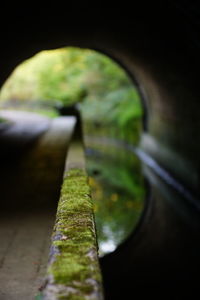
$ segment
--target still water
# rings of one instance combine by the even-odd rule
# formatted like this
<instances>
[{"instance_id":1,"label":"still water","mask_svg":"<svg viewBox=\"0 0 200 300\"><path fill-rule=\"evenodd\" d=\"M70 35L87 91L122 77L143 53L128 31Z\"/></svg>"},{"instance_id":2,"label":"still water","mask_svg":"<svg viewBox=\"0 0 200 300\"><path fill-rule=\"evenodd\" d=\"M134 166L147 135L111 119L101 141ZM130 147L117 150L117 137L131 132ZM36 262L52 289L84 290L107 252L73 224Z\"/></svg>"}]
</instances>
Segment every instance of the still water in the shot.
<instances>
[{"instance_id":1,"label":"still water","mask_svg":"<svg viewBox=\"0 0 200 300\"><path fill-rule=\"evenodd\" d=\"M163 291L169 293L168 299L173 295L184 295L189 291L191 299L191 292L197 290L199 286L200 253L200 212L196 204L197 200L187 191L183 184L177 181L150 157L142 152L139 152L142 164L132 152L125 149L121 144L113 143L107 138L86 138L87 167L90 175L90 181L95 207L95 213L101 260L100 261L104 284L105 300L133 299L137 296L144 298L146 292L154 299L163 299ZM148 181L148 190L145 186Z\"/></svg>"},{"instance_id":2,"label":"still water","mask_svg":"<svg viewBox=\"0 0 200 300\"><path fill-rule=\"evenodd\" d=\"M91 187L91 191L94 203L94 207L100 257L112 252L122 243L127 239L137 226L144 210L146 194L144 177L142 175L140 162L136 156L118 145L103 141L102 139L88 138L85 138L87 165L87 169L89 176L89 182Z\"/></svg>"}]
</instances>

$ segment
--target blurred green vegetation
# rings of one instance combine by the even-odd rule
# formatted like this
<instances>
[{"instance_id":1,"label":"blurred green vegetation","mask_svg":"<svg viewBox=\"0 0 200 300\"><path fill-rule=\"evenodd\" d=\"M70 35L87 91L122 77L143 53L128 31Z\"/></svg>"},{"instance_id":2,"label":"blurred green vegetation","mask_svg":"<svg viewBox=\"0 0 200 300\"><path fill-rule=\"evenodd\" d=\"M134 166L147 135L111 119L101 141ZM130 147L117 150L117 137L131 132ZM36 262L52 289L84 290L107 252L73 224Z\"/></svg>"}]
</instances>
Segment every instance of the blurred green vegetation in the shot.
<instances>
[{"instance_id":1,"label":"blurred green vegetation","mask_svg":"<svg viewBox=\"0 0 200 300\"><path fill-rule=\"evenodd\" d=\"M16 68L5 83L0 92L0 108L24 109L45 114L51 117L55 117L58 113L57 108L78 103L85 123L90 123L90 127L115 128L116 133L124 133L122 135L129 136L140 131L141 127L142 108L139 94L130 79L122 68L110 58L100 53L92 50L69 47L55 50L43 51L37 54L32 58L25 61Z\"/></svg>"}]
</instances>

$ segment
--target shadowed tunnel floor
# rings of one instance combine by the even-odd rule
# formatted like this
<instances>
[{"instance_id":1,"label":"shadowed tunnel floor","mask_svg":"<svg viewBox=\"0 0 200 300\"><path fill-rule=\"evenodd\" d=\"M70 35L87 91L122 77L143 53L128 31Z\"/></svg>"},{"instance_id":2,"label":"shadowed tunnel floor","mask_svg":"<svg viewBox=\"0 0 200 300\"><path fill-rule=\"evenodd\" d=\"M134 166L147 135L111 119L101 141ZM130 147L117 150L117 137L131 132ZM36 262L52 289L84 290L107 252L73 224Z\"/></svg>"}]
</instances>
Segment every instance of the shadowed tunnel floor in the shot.
<instances>
[{"instance_id":1,"label":"shadowed tunnel floor","mask_svg":"<svg viewBox=\"0 0 200 300\"><path fill-rule=\"evenodd\" d=\"M0 188L1 192L0 201L0 285L0 300L34 299L34 296L38 294L38 289L43 283L48 257L50 238L54 223L57 203L61 185L67 147L75 121L73 117L61 117L51 120L31 113L17 112L1 112L1 116L9 120L9 123L1 129L1 175Z\"/></svg>"}]
</instances>

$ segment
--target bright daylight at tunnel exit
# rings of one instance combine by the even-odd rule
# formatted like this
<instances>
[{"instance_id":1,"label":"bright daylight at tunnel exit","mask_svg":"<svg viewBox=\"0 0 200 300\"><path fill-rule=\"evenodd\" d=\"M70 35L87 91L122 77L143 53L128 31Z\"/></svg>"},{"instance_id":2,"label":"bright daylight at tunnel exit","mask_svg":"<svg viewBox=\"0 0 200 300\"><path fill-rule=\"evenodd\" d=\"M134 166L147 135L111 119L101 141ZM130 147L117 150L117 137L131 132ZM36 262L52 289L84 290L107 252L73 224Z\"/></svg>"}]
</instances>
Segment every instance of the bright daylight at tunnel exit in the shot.
<instances>
[{"instance_id":1,"label":"bright daylight at tunnel exit","mask_svg":"<svg viewBox=\"0 0 200 300\"><path fill-rule=\"evenodd\" d=\"M0 289L5 300L17 296L12 299L49 299L67 293L66 299L96 294L95 299L102 297L102 279L97 279L90 269L95 260L86 262L76 257L85 255L87 260L88 246L96 248L95 272L101 277L98 262L114 252L129 239L139 227L145 214L149 189L136 150L140 142L141 133L144 127L144 109L140 94L136 86L123 68L108 56L94 50L71 47L42 51L19 65L12 73L3 86L0 92L0 105L1 153L5 160L11 156L11 163L3 165L5 174L1 187L3 200L2 207L3 215L1 233L5 238L1 250L3 254L0 279ZM86 194L90 195L89 205L80 198ZM69 284L73 289L64 292L61 287ZM87 231L95 230L92 237ZM90 283L88 278L95 279L95 283ZM53 284L56 291L50 290ZM12 183L12 189L8 188Z\"/></svg>"}]
</instances>

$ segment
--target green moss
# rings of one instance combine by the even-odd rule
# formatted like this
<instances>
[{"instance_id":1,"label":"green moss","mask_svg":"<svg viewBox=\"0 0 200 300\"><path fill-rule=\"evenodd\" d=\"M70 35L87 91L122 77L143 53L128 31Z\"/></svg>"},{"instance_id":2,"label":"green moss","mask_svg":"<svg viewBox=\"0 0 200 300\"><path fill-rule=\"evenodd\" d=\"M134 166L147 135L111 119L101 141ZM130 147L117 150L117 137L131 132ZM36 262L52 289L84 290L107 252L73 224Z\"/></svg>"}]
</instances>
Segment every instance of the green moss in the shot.
<instances>
[{"instance_id":1,"label":"green moss","mask_svg":"<svg viewBox=\"0 0 200 300\"><path fill-rule=\"evenodd\" d=\"M63 184L57 212L56 220L53 237L53 246L58 250L54 257L53 263L49 267L48 271L53 277L55 284L61 284L65 286L71 287L77 290L77 294L72 294L66 298L59 298L61 299L80 300L85 299L84 295L90 295L94 290L94 280L98 287L101 282L101 277L97 255L96 233L94 224L93 207L92 201L90 195L90 190L87 176L84 171L77 169L73 169L68 172ZM60 295L61 297L65 297L64 295Z\"/></svg>"}]
</instances>

